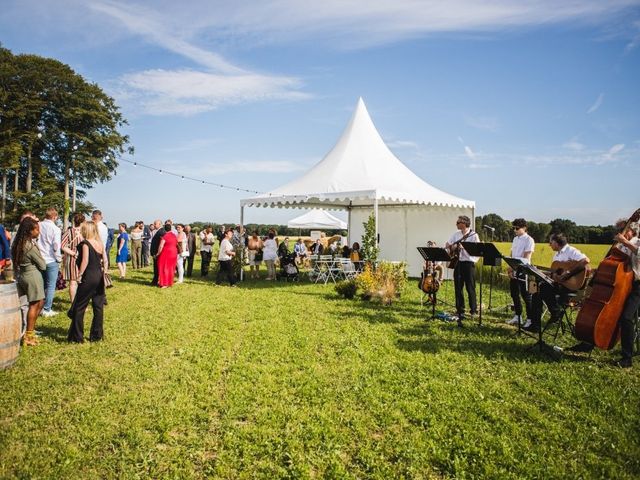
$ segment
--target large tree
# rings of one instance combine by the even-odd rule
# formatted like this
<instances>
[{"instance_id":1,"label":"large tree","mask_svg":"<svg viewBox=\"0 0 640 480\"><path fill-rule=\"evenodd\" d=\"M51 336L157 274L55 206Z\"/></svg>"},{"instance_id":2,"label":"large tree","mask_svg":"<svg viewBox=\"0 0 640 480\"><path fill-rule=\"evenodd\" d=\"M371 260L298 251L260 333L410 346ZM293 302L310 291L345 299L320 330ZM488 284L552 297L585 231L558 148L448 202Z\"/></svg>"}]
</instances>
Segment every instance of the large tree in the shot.
<instances>
[{"instance_id":1,"label":"large tree","mask_svg":"<svg viewBox=\"0 0 640 480\"><path fill-rule=\"evenodd\" d=\"M79 187L78 198L84 197L85 191L97 183L110 180L118 165L117 158L126 152L133 153L128 137L120 132L126 123L113 99L104 93L98 85L88 82L66 65L58 61L33 55L13 55L8 50L0 48L0 83L2 94L0 98L0 156L3 184L12 183L11 214L3 203L1 216L16 217L18 209L35 207L38 211L53 205L64 211L63 219L68 220L72 185ZM3 199L7 197L8 191L3 190Z\"/></svg>"}]
</instances>

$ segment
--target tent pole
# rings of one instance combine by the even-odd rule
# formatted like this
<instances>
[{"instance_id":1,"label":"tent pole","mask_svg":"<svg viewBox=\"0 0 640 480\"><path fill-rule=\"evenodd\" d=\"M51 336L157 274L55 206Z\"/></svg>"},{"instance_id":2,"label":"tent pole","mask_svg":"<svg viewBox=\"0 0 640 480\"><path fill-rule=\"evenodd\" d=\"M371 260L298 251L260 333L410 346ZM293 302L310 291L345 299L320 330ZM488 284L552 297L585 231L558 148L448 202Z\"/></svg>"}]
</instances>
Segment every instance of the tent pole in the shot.
<instances>
[{"instance_id":1,"label":"tent pole","mask_svg":"<svg viewBox=\"0 0 640 480\"><path fill-rule=\"evenodd\" d=\"M375 231L375 245L377 249L379 246L379 230L378 219L379 215L378 206L377 191L375 196L374 203L374 209Z\"/></svg>"},{"instance_id":2,"label":"tent pole","mask_svg":"<svg viewBox=\"0 0 640 480\"><path fill-rule=\"evenodd\" d=\"M348 207L348 212L347 233L347 243L349 247L352 245L351 232L351 206L352 202L350 200L350 203Z\"/></svg>"},{"instance_id":3,"label":"tent pole","mask_svg":"<svg viewBox=\"0 0 640 480\"><path fill-rule=\"evenodd\" d=\"M244 251L244 245L241 245L240 256L240 281L243 281L244 265L244 261L243 257ZM241 205L240 216L240 225L241 241L243 237L242 233L244 229L244 205Z\"/></svg>"}]
</instances>

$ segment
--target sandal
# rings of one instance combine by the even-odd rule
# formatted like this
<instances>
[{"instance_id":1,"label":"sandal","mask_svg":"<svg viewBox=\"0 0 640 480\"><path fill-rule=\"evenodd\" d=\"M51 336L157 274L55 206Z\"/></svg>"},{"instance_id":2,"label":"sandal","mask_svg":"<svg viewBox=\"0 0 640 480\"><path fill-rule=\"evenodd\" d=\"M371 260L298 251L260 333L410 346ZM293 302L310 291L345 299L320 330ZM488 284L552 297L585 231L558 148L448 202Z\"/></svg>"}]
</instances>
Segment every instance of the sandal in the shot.
<instances>
[{"instance_id":1,"label":"sandal","mask_svg":"<svg viewBox=\"0 0 640 480\"><path fill-rule=\"evenodd\" d=\"M32 331L26 331L24 336L23 339L23 346L37 346L39 342L37 338L36 339L35 331L31 330Z\"/></svg>"}]
</instances>

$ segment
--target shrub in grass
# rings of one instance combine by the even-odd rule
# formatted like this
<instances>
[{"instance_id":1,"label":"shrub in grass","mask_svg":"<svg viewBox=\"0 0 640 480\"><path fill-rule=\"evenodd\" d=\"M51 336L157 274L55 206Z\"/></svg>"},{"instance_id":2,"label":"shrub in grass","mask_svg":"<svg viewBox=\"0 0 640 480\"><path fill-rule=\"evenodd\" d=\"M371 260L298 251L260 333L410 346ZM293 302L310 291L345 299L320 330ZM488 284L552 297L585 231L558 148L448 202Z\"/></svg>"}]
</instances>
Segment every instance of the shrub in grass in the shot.
<instances>
[{"instance_id":1,"label":"shrub in grass","mask_svg":"<svg viewBox=\"0 0 640 480\"><path fill-rule=\"evenodd\" d=\"M349 279L336 283L335 288L336 292L341 296L348 299L353 299L356 293L358 288L354 279Z\"/></svg>"},{"instance_id":2,"label":"shrub in grass","mask_svg":"<svg viewBox=\"0 0 640 480\"><path fill-rule=\"evenodd\" d=\"M374 275L373 269L370 264L366 264L362 273L356 277L355 281L358 289L361 291L360 295L363 300L370 300L376 290L377 281Z\"/></svg>"},{"instance_id":3,"label":"shrub in grass","mask_svg":"<svg viewBox=\"0 0 640 480\"><path fill-rule=\"evenodd\" d=\"M393 302L394 299L399 297L407 281L406 262L396 263L380 261L374 271L369 265L366 265L364 271L356 279L356 285L362 291L361 295L363 299L368 300L375 298L387 305Z\"/></svg>"}]
</instances>

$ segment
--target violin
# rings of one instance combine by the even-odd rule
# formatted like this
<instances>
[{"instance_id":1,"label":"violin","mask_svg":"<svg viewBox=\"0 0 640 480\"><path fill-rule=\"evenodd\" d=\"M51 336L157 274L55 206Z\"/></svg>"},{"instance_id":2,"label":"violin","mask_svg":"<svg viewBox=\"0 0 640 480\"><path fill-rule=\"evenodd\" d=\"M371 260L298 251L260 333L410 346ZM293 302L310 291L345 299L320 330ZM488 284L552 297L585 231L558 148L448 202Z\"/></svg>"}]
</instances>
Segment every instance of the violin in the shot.
<instances>
[{"instance_id":1,"label":"violin","mask_svg":"<svg viewBox=\"0 0 640 480\"><path fill-rule=\"evenodd\" d=\"M634 277L630 264L630 257L614 243L605 258L599 265L592 279L592 290L589 296L585 300L576 318L575 327L575 335L577 339L591 344L603 350L609 350L614 347L620 336L618 321L622 313L626 301L631 291ZM629 219L623 231L624 234L632 222L637 222L640 217L640 209L637 209Z\"/></svg>"}]
</instances>

